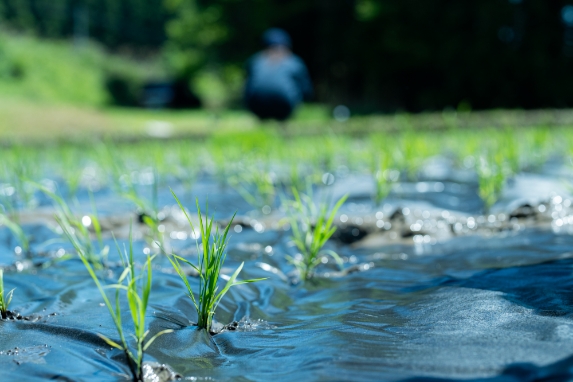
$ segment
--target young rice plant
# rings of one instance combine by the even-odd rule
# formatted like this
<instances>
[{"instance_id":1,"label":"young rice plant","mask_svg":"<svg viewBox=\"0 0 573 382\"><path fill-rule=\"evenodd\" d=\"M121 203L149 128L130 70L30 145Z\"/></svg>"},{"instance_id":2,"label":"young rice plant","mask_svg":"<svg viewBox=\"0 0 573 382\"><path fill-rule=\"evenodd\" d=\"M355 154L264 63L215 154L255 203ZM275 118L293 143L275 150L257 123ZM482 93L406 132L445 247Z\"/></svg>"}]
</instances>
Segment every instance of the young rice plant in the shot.
<instances>
[{"instance_id":1,"label":"young rice plant","mask_svg":"<svg viewBox=\"0 0 573 382\"><path fill-rule=\"evenodd\" d=\"M333 226L334 219L338 210L347 199L347 195L343 196L330 211L328 204L324 203L317 206L309 195L299 194L297 190L293 189L293 193L295 200L289 204L289 215L288 217L292 232L292 239L300 253L301 256L295 257L288 256L287 260L295 266L300 276L303 281L310 279L314 273L314 269L320 264L321 260L320 255L324 246L336 230L336 226ZM334 251L323 251L332 257L340 264L340 258Z\"/></svg>"},{"instance_id":2,"label":"young rice plant","mask_svg":"<svg viewBox=\"0 0 573 382\"><path fill-rule=\"evenodd\" d=\"M76 243L82 250L83 255L97 271L105 268L107 263L107 258L109 251L109 247L103 244L103 240L101 227L95 205L92 200L93 208L93 214L89 215L89 221L93 228L96 235L99 246L99 252L96 251L92 243L92 239L88 227L81 218L75 216L66 202L60 197L46 187L37 183L33 183L36 188L43 192L55 202L57 213L56 219L62 228L66 227L71 228L68 232L73 232Z\"/></svg>"},{"instance_id":3,"label":"young rice plant","mask_svg":"<svg viewBox=\"0 0 573 382\"><path fill-rule=\"evenodd\" d=\"M220 291L218 283L221 274L221 270L226 258L227 236L235 214L221 234L217 225L214 230L213 226L214 220L209 218L207 209L204 219L197 199L196 201L200 224L201 244L197 241L198 257L198 266L181 257L173 254L169 258L175 270L182 280L198 314L198 328L210 331L212 326L213 317L220 301L229 290L233 286L260 281L265 278L237 281L237 278L244 265L243 261ZM192 288L182 267L182 263L188 264L199 273L199 298L194 297ZM191 227L195 231L193 224L185 209L175 194L171 191L179 206L185 215Z\"/></svg>"},{"instance_id":4,"label":"young rice plant","mask_svg":"<svg viewBox=\"0 0 573 382\"><path fill-rule=\"evenodd\" d=\"M100 292L114 323L120 339L119 341L115 341L103 335L99 335L107 344L124 352L134 382L143 381L143 363L144 353L154 341L161 335L172 332L172 330L163 330L148 339L149 330L146 330L145 319L152 283L152 261L154 257L148 256L143 270L138 273L134 261L133 254L132 237L130 232L129 245L129 253L122 252L118 245L118 250L124 269L116 284L106 287L115 289L115 304L111 303L100 280L85 251L85 247L77 240L70 226L63 221L58 220L66 235L78 253L81 260ZM122 326L122 315L120 303L120 291L125 291L133 324L133 337L135 341L135 351L130 347Z\"/></svg>"},{"instance_id":5,"label":"young rice plant","mask_svg":"<svg viewBox=\"0 0 573 382\"><path fill-rule=\"evenodd\" d=\"M27 254L29 251L29 240L27 236L21 226L14 220L10 219L7 215L0 213L0 226L6 226L18 240L22 248L23 252Z\"/></svg>"},{"instance_id":6,"label":"young rice plant","mask_svg":"<svg viewBox=\"0 0 573 382\"><path fill-rule=\"evenodd\" d=\"M9 305L12 299L14 289L8 292L5 292L3 278L3 271L4 270L0 269L0 315L2 319L6 319L8 314Z\"/></svg>"},{"instance_id":7,"label":"young rice plant","mask_svg":"<svg viewBox=\"0 0 573 382\"><path fill-rule=\"evenodd\" d=\"M499 154L488 157L481 156L477 165L477 170L479 185L479 195L484 204L484 212L488 214L491 208L499 198L502 193L505 181L505 177L503 169L503 164L501 156Z\"/></svg>"}]
</instances>

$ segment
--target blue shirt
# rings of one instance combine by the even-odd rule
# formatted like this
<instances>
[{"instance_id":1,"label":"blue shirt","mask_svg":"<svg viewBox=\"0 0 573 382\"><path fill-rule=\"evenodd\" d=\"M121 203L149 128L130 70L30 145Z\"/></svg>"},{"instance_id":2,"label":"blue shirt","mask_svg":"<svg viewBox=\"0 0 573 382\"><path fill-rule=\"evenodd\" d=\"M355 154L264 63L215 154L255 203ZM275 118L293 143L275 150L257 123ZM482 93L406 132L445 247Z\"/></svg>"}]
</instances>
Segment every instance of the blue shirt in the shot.
<instances>
[{"instance_id":1,"label":"blue shirt","mask_svg":"<svg viewBox=\"0 0 573 382\"><path fill-rule=\"evenodd\" d=\"M312 97L312 86L307 69L303 61L297 56L291 53L279 58L273 58L268 54L262 52L253 56L249 61L247 65L247 74L248 76L245 91L245 95L247 99L253 96L279 96L287 100L294 107L303 101Z\"/></svg>"}]
</instances>

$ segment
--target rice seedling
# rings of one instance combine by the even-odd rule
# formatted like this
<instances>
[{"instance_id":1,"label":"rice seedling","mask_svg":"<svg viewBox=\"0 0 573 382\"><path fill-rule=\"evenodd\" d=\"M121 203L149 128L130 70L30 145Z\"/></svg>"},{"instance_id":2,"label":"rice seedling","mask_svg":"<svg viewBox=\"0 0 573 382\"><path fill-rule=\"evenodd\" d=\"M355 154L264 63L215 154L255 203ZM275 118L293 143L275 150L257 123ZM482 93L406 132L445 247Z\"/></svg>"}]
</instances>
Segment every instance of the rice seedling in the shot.
<instances>
[{"instance_id":1,"label":"rice seedling","mask_svg":"<svg viewBox=\"0 0 573 382\"><path fill-rule=\"evenodd\" d=\"M9 229L17 239L21 247L23 253L29 253L29 240L27 236L21 226L14 220L10 219L7 215L0 213L0 226L4 226Z\"/></svg>"},{"instance_id":2,"label":"rice seedling","mask_svg":"<svg viewBox=\"0 0 573 382\"><path fill-rule=\"evenodd\" d=\"M207 152L214 167L214 173L220 187L224 190L228 187L231 179L237 171L238 164L242 161L248 152L250 156L254 156L258 159L265 156L270 147L274 146L274 142L268 134L260 132L249 134L240 133L230 134L217 134L210 140Z\"/></svg>"},{"instance_id":3,"label":"rice seedling","mask_svg":"<svg viewBox=\"0 0 573 382\"><path fill-rule=\"evenodd\" d=\"M329 255L341 264L339 256L334 251L323 251L324 246L336 230L336 226L333 225L334 219L338 210L346 200L347 196L340 198L330 210L328 203L315 204L310 195L301 194L296 190L292 189L295 200L287 203L288 213L288 219L292 232L292 240L300 252L300 256L287 256L287 260L294 265L301 279L305 281L313 277L315 268L321 263L321 255L323 252Z\"/></svg>"},{"instance_id":4,"label":"rice seedling","mask_svg":"<svg viewBox=\"0 0 573 382\"><path fill-rule=\"evenodd\" d=\"M529 148L527 152L528 156L527 159L532 167L538 169L545 163L552 147L551 136L549 128L545 127L541 127L533 130L528 134L528 140L527 140Z\"/></svg>"},{"instance_id":5,"label":"rice seedling","mask_svg":"<svg viewBox=\"0 0 573 382\"><path fill-rule=\"evenodd\" d=\"M231 186L252 206L258 210L269 211L275 204L276 191L273 177L273 173L266 169L253 164L249 169L245 169L229 179Z\"/></svg>"},{"instance_id":6,"label":"rice seedling","mask_svg":"<svg viewBox=\"0 0 573 382\"><path fill-rule=\"evenodd\" d=\"M172 167L172 171L175 178L178 181L182 184L187 194L189 195L194 184L198 177L199 170L202 166L197 163L197 153L189 148L189 145L186 141L185 144L178 145L174 151L175 159Z\"/></svg>"},{"instance_id":7,"label":"rice seedling","mask_svg":"<svg viewBox=\"0 0 573 382\"><path fill-rule=\"evenodd\" d=\"M117 154L117 152L111 151L110 146L98 146L99 156L108 170L112 175L112 186L117 194L133 203L136 207L140 217L140 221L147 226L149 230L146 238L149 243L164 242L164 238L163 233L159 231L160 220L158 216L158 200L159 176L156 166L146 170L145 173L146 182L151 186L151 200L140 195L137 187L138 177L141 173L137 171L133 172L128 171L127 167L122 159Z\"/></svg>"},{"instance_id":8,"label":"rice seedling","mask_svg":"<svg viewBox=\"0 0 573 382\"><path fill-rule=\"evenodd\" d=\"M383 152L379 155L373 155L370 164L370 170L374 180L374 192L372 196L372 200L376 206L379 206L384 199L388 196L392 188L392 184L396 181L400 173L396 171L391 171L391 157L387 152Z\"/></svg>"},{"instance_id":9,"label":"rice seedling","mask_svg":"<svg viewBox=\"0 0 573 382\"><path fill-rule=\"evenodd\" d=\"M96 269L92 265L85 250L85 246L76 238L71 227L65 221L59 220L60 225L77 252L87 271L97 287L111 316L120 339L116 341L100 334L99 335L108 345L124 352L128 366L132 374L133 381L143 381L143 361L145 352L159 336L172 332L170 329L159 332L149 338L149 332L146 328L145 319L148 306L152 283L152 262L155 256L148 256L143 268L139 273L134 262L131 230L129 241L129 251L125 250L123 252L117 247L123 266L123 271L115 284L104 287L96 273ZM122 325L122 313L120 301L120 291L125 292L133 325L133 331L131 335L135 341L135 351L129 344ZM115 289L115 300L113 306L104 289L107 288Z\"/></svg>"},{"instance_id":10,"label":"rice seedling","mask_svg":"<svg viewBox=\"0 0 573 382\"><path fill-rule=\"evenodd\" d=\"M0 269L0 315L2 319L7 319L9 310L9 305L12 299L13 295L14 289L10 290L11 291L6 292L4 288L4 282L3 271L4 270Z\"/></svg>"},{"instance_id":11,"label":"rice seedling","mask_svg":"<svg viewBox=\"0 0 573 382\"><path fill-rule=\"evenodd\" d=\"M320 165L318 168L322 169L325 172L332 172L335 168L335 161L336 157L339 152L340 140L335 136L329 135L322 139L322 144L319 146L315 146L316 148L320 147L318 150L316 149L315 150L317 154Z\"/></svg>"},{"instance_id":12,"label":"rice seedling","mask_svg":"<svg viewBox=\"0 0 573 382\"><path fill-rule=\"evenodd\" d=\"M34 196L35 189L28 184L26 180L33 179L37 179L40 167L38 157L28 152L21 148L18 148L13 151L11 156L3 158L4 171L6 176L6 180L15 188L12 197L14 207L27 207L31 208L36 207L37 201Z\"/></svg>"},{"instance_id":13,"label":"rice seedling","mask_svg":"<svg viewBox=\"0 0 573 382\"><path fill-rule=\"evenodd\" d=\"M79 152L72 146L64 146L60 151L60 155L61 165L59 166L60 174L66 185L68 198L75 196L80 186L82 177L83 168L79 162Z\"/></svg>"},{"instance_id":14,"label":"rice seedling","mask_svg":"<svg viewBox=\"0 0 573 382\"><path fill-rule=\"evenodd\" d=\"M151 201L141 196L137 191L133 183L125 190L120 193L121 196L131 201L137 208L141 222L147 226L149 230L146 236L147 241L150 243L158 242L162 244L164 243L164 235L159 228L160 222L158 207L158 177L157 170L153 170L152 196Z\"/></svg>"},{"instance_id":15,"label":"rice seedling","mask_svg":"<svg viewBox=\"0 0 573 382\"><path fill-rule=\"evenodd\" d=\"M35 187L44 193L54 201L57 207L56 219L61 225L72 228L76 242L82 249L83 256L87 259L94 268L98 270L105 268L107 263L107 258L109 251L109 246L103 244L101 229L98 216L92 201L93 209L93 213L79 218L74 215L66 202L59 196L41 184L34 183ZM98 240L99 246L99 251L96 251L92 243L92 239L88 227L92 226Z\"/></svg>"},{"instance_id":16,"label":"rice seedling","mask_svg":"<svg viewBox=\"0 0 573 382\"><path fill-rule=\"evenodd\" d=\"M287 165L287 169L281 181L281 191L285 193L293 189L303 189L308 185L304 183L308 180L302 175L302 172L299 163L293 161Z\"/></svg>"},{"instance_id":17,"label":"rice seedling","mask_svg":"<svg viewBox=\"0 0 573 382\"><path fill-rule=\"evenodd\" d=\"M219 290L219 280L221 276L221 270L225 262L228 233L235 215L221 233L218 226L213 227L214 222L213 217L209 218L208 209L203 217L198 200L196 200L200 226L199 231L201 235L201 247L197 240L198 264L194 264L182 257L172 254L168 257L175 270L182 280L198 314L198 321L197 326L201 329L211 330L214 315L218 305L230 288L238 285L260 281L265 279L236 280L244 265L244 262L238 267L221 290ZM199 280L198 299L194 295L193 290L182 267L182 263L189 265L199 273ZM196 231L188 214L175 194L171 191L179 206L185 215L193 231Z\"/></svg>"},{"instance_id":18,"label":"rice seedling","mask_svg":"<svg viewBox=\"0 0 573 382\"><path fill-rule=\"evenodd\" d=\"M400 170L403 170L409 180L415 180L421 167L426 159L440 152L441 147L436 142L436 135L431 135L426 133L411 131L407 131L403 134L401 145L394 155L396 162L400 164Z\"/></svg>"},{"instance_id":19,"label":"rice seedling","mask_svg":"<svg viewBox=\"0 0 573 382\"><path fill-rule=\"evenodd\" d=\"M484 204L484 212L487 213L501 195L505 181L505 176L503 168L503 160L499 152L497 155L484 156L480 157L476 167L479 185L479 195Z\"/></svg>"},{"instance_id":20,"label":"rice seedling","mask_svg":"<svg viewBox=\"0 0 573 382\"><path fill-rule=\"evenodd\" d=\"M520 149L515 135L513 130L507 128L501 135L500 143L503 145L497 150L503 152L504 160L506 164L508 175L512 176L519 173L521 167L520 158Z\"/></svg>"},{"instance_id":21,"label":"rice seedling","mask_svg":"<svg viewBox=\"0 0 573 382\"><path fill-rule=\"evenodd\" d=\"M441 115L441 116L443 123L447 130L455 130L459 128L459 126L458 113L453 109L444 109Z\"/></svg>"},{"instance_id":22,"label":"rice seedling","mask_svg":"<svg viewBox=\"0 0 573 382\"><path fill-rule=\"evenodd\" d=\"M474 132L466 130L459 130L450 133L446 136L447 144L447 150L451 152L454 160L458 167L467 169L474 168L478 157L483 148L483 139L475 134Z\"/></svg>"}]
</instances>

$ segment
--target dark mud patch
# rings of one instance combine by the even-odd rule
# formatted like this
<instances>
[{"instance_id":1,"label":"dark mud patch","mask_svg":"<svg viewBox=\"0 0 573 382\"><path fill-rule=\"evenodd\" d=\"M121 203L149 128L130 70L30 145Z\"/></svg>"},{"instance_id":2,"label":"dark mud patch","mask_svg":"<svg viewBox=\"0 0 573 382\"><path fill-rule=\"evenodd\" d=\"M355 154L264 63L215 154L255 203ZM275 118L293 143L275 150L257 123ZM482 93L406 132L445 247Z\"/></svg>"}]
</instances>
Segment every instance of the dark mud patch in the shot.
<instances>
[{"instance_id":1,"label":"dark mud patch","mask_svg":"<svg viewBox=\"0 0 573 382\"><path fill-rule=\"evenodd\" d=\"M145 362L142 368L143 370L143 382L168 382L177 380L181 380L183 377L175 372L169 365L152 362Z\"/></svg>"},{"instance_id":2,"label":"dark mud patch","mask_svg":"<svg viewBox=\"0 0 573 382\"><path fill-rule=\"evenodd\" d=\"M38 315L32 315L24 316L17 312L13 311L8 311L4 314L0 315L0 321L22 321L35 322L40 321L43 317L44 316ZM48 315L49 316L55 316L56 314L57 313L53 313Z\"/></svg>"},{"instance_id":3,"label":"dark mud patch","mask_svg":"<svg viewBox=\"0 0 573 382\"><path fill-rule=\"evenodd\" d=\"M222 323L214 322L212 327L209 333L213 336L226 332L251 332L261 330L276 329L276 326L271 325L267 322L263 320L259 319L253 321L246 317L238 321L234 321L226 325L220 324Z\"/></svg>"}]
</instances>

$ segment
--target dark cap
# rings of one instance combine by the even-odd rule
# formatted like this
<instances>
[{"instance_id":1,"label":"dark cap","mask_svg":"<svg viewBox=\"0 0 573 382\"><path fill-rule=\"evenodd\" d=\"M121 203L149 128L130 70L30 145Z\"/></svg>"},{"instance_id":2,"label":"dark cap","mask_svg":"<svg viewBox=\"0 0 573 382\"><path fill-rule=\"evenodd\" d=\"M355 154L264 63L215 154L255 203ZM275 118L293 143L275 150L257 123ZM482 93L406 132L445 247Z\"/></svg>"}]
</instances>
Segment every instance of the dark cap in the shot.
<instances>
[{"instance_id":1,"label":"dark cap","mask_svg":"<svg viewBox=\"0 0 573 382\"><path fill-rule=\"evenodd\" d=\"M291 38L287 32L279 28L271 28L264 32L263 37L263 41L264 45L268 47L273 46L284 46L290 48L291 46Z\"/></svg>"}]
</instances>

